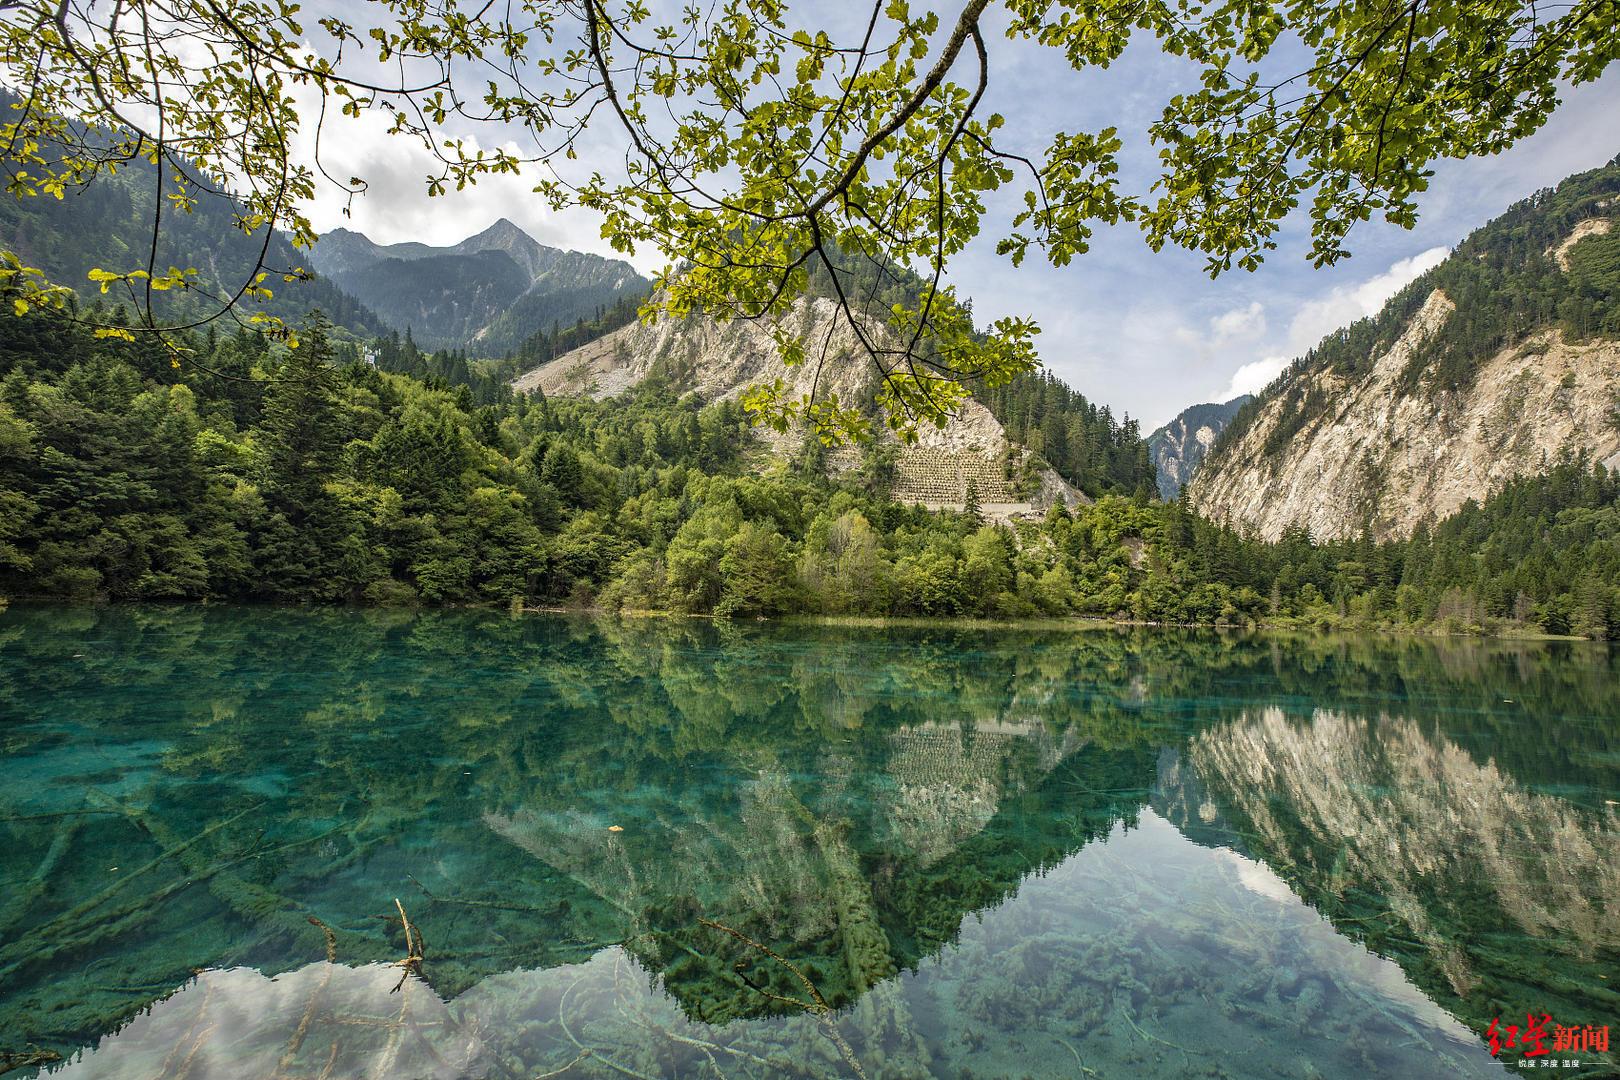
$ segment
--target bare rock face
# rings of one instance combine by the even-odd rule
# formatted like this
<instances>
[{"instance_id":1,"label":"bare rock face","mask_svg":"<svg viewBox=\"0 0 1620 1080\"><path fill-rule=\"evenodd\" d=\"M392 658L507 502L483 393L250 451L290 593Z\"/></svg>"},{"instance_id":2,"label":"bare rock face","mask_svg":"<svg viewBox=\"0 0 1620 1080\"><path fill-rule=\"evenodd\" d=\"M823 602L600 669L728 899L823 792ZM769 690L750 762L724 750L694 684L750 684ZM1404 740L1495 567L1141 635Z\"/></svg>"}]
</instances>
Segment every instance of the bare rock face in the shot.
<instances>
[{"instance_id":1,"label":"bare rock face","mask_svg":"<svg viewBox=\"0 0 1620 1080\"><path fill-rule=\"evenodd\" d=\"M512 385L521 393L540 389L549 396L587 395L600 400L623 392L654 375L666 376L709 401L736 399L753 386L782 378L789 398L835 396L846 405L866 400L873 391L879 374L836 303L827 298L800 298L782 322L805 343L806 363L791 368L783 364L768 321L716 320L700 317L633 323L519 376ZM1003 427L983 405L969 399L944 428L920 423L915 443L898 447L894 496L902 501L961 509L971 478L986 517L1005 519L1039 513L1054 502L1073 507L1089 500L1050 470L1043 470L1036 494L1025 499L1014 490L1009 477L1028 453L1009 444ZM800 438L762 430L759 435L776 451L791 451ZM830 466L841 473L859 466L859 455L848 449L833 453ZM896 442L885 428L877 438Z\"/></svg>"},{"instance_id":2,"label":"bare rock face","mask_svg":"<svg viewBox=\"0 0 1620 1080\"><path fill-rule=\"evenodd\" d=\"M1577 243L1588 236L1608 234L1612 228L1612 221L1607 218L1587 218L1576 224L1566 239L1548 253L1555 259L1561 269L1567 273L1571 270L1569 251Z\"/></svg>"},{"instance_id":3,"label":"bare rock face","mask_svg":"<svg viewBox=\"0 0 1620 1080\"><path fill-rule=\"evenodd\" d=\"M819 397L832 393L845 403L857 400L871 386L876 374L834 301L820 298L797 301L783 323L806 343L806 363L790 369L781 362L770 322L738 319L722 322L702 317L635 322L576 349L520 376L513 384L518 391L544 390L547 395L588 395L598 399L617 395L656 373L667 375L711 401L735 398L754 385L782 377L794 398L815 390Z\"/></svg>"},{"instance_id":4,"label":"bare rock face","mask_svg":"<svg viewBox=\"0 0 1620 1080\"><path fill-rule=\"evenodd\" d=\"M1198 404L1185 409L1169 422L1153 432L1148 438L1149 453L1156 469L1156 485L1161 497L1167 500L1175 500L1183 486L1187 484L1218 436L1241 407L1252 400L1252 395L1245 394L1226 402Z\"/></svg>"},{"instance_id":5,"label":"bare rock face","mask_svg":"<svg viewBox=\"0 0 1620 1080\"><path fill-rule=\"evenodd\" d=\"M1355 537L1368 530L1375 539L1407 537L1419 523L1436 521L1456 512L1468 500L1482 501L1509 479L1540 472L1562 453L1584 453L1611 466L1620 465L1620 428L1614 421L1620 398L1620 343L1610 339L1574 344L1555 328L1541 329L1486 358L1465 390L1414 391L1404 373L1414 352L1454 314L1454 303L1436 288L1390 348L1359 377L1346 379L1329 370L1305 370L1288 389L1324 397L1331 405L1268 453L1267 438L1291 417L1293 395L1273 392L1263 399L1256 417L1237 439L1206 460L1188 490L1194 507L1211 518L1276 540L1290 525L1305 525L1319 539ZM1567 268L1569 248L1587 236L1604 235L1611 225L1583 220L1570 238L1547 255Z\"/></svg>"}]
</instances>

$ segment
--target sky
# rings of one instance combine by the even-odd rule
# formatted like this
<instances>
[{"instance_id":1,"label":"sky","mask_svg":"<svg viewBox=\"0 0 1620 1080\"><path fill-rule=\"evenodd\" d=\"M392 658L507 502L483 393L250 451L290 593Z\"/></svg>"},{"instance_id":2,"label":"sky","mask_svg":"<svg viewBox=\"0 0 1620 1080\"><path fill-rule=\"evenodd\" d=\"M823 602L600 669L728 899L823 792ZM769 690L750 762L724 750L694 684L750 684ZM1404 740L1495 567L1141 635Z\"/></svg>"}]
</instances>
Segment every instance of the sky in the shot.
<instances>
[{"instance_id":1,"label":"sky","mask_svg":"<svg viewBox=\"0 0 1620 1080\"><path fill-rule=\"evenodd\" d=\"M1544 129L1497 157L1437 162L1429 190L1419 197L1419 222L1411 231L1376 220L1358 226L1348 242L1353 257L1318 271L1308 262L1309 229L1302 213L1288 220L1265 264L1255 273L1235 270L1211 281L1200 255L1180 250L1150 251L1135 225L1100 230L1090 251L1063 268L1053 268L1033 252L1019 269L994 252L995 228L1018 193L993 201L986 233L951 265L950 277L982 322L1005 315L1033 316L1043 330L1037 342L1043 365L1093 401L1138 419L1147 432L1190 405L1258 391L1288 363L1333 330L1374 312L1398 289L1443 259L1451 246L1517 201L1578 171L1599 167L1620 153L1620 71L1594 83L1564 90L1562 105ZM406 240L451 245L505 216L548 245L612 255L595 217L582 211L554 212L531 192L532 181L504 176L436 199L426 195L424 151L386 133L382 120L368 116L324 137L323 157L334 174L363 176L371 186L345 217L343 199L326 192L309 208L317 230L350 227L383 244ZM1075 74L1056 51L1009 41L990 27L990 90L983 109L1007 116L1007 145L1039 152L1054 133L1117 126L1125 142L1121 177L1143 191L1156 158L1144 133L1171 93L1190 87L1189 70L1181 61L1135 45L1108 70ZM605 124L581 149L584 163L607 162L623 154ZM851 7L833 3L818 8L833 35ZM646 273L662 265L658 252L641 251L631 260Z\"/></svg>"}]
</instances>

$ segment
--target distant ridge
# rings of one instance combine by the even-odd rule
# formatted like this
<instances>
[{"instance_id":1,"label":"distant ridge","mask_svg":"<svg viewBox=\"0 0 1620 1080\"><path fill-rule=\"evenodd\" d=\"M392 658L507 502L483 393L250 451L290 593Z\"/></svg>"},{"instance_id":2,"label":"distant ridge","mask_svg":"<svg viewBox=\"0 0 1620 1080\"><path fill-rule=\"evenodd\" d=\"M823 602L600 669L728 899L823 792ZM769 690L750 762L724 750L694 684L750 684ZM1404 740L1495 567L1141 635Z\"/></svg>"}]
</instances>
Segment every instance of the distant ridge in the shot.
<instances>
[{"instance_id":1,"label":"distant ridge","mask_svg":"<svg viewBox=\"0 0 1620 1080\"><path fill-rule=\"evenodd\" d=\"M1176 499L1222 431L1242 406L1253 400L1253 396L1245 394L1224 403L1207 403L1190 406L1148 436L1149 452L1156 471L1156 486L1161 497L1167 500Z\"/></svg>"},{"instance_id":2,"label":"distant ridge","mask_svg":"<svg viewBox=\"0 0 1620 1080\"><path fill-rule=\"evenodd\" d=\"M117 304L118 295L104 296L87 275L94 269L124 270L154 264L197 270L193 288L169 290L152 297L154 313L160 322L186 323L219 315L222 297L231 296L259 270L272 270L273 296L242 302L234 314L244 321L259 313L299 324L311 309L320 309L337 327L362 338L386 332L388 325L378 315L323 276L284 281L280 272L311 267L309 253L298 249L282 231L243 233L237 223L243 205L230 197L193 186L189 192L197 199L190 212L167 215L156 237L153 228L158 173L146 159L138 157L86 185L68 185L59 198L0 198L0 241L55 282L74 289L85 304ZM22 100L0 85L0 114L8 114ZM164 198L174 194L172 179L164 183Z\"/></svg>"},{"instance_id":3,"label":"distant ridge","mask_svg":"<svg viewBox=\"0 0 1620 1080\"><path fill-rule=\"evenodd\" d=\"M499 356L512 351L537 332L593 319L622 298L645 294L652 286L625 261L543 245L504 216L482 231L454 245L442 248L413 241L382 246L359 232L341 228L323 234L310 256L316 270L365 304L396 330L408 331L422 348L464 348L475 356Z\"/></svg>"}]
</instances>

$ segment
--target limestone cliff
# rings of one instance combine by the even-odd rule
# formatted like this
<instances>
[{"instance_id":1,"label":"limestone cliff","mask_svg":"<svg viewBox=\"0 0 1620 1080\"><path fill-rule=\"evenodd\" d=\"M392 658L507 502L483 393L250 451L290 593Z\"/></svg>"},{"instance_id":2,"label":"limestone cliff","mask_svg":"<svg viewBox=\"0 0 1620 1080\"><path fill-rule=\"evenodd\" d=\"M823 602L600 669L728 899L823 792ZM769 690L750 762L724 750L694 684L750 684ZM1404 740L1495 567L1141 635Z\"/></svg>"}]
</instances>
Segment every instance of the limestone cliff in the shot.
<instances>
[{"instance_id":1,"label":"limestone cliff","mask_svg":"<svg viewBox=\"0 0 1620 1080\"><path fill-rule=\"evenodd\" d=\"M718 321L701 317L632 323L519 376L512 385L519 391L543 390L547 395L587 395L600 399L614 396L657 374L711 401L735 399L753 386L782 378L789 397L836 395L846 405L871 399L878 375L834 300L823 298L800 298L784 318L784 326L807 343L808 362L791 368L782 363L769 323L745 320ZM970 399L946 428L920 424L915 445L896 447L893 494L900 501L960 509L971 481L986 515L1000 519L1039 513L1055 501L1072 506L1088 500L1049 469L1036 470L1027 484L1022 476L1027 450L1010 444L1002 426L984 406ZM830 454L830 468L844 472L859 464L859 454L847 449ZM776 452L795 449L801 436L783 437L762 429L761 437ZM826 356L818 377L816 358ZM879 439L894 441L885 430Z\"/></svg>"},{"instance_id":2,"label":"limestone cliff","mask_svg":"<svg viewBox=\"0 0 1620 1080\"><path fill-rule=\"evenodd\" d=\"M1449 259L1392 300L1381 315L1338 333L1292 366L1237 416L1204 462L1188 493L1196 509L1214 519L1275 539L1292 525L1306 526L1316 538L1404 537L1420 524L1446 518L1469 500L1483 500L1510 478L1541 471L1561 454L1585 455L1612 468L1620 465L1620 229L1620 167L1612 164L1536 196L1470 237Z\"/></svg>"},{"instance_id":3,"label":"limestone cliff","mask_svg":"<svg viewBox=\"0 0 1620 1080\"><path fill-rule=\"evenodd\" d=\"M541 389L548 395L588 395L598 398L615 396L654 374L662 374L711 401L734 398L753 385L782 377L794 398L811 392L813 385L819 394L835 393L844 402L859 400L875 377L870 364L859 360L861 347L832 300L800 299L784 319L785 327L810 343L811 362L791 369L782 364L768 324L762 321L660 318L650 323L636 322L586 344L520 376L513 384L520 392ZM818 384L813 359L819 355L824 341L826 357Z\"/></svg>"}]
</instances>

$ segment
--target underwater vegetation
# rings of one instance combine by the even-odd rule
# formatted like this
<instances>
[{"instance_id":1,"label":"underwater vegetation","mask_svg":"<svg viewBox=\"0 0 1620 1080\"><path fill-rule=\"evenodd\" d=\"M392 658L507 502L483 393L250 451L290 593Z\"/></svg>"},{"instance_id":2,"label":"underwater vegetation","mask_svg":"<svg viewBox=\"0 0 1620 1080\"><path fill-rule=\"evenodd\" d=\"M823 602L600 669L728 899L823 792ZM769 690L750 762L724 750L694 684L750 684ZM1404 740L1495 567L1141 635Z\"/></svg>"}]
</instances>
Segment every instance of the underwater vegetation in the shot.
<instances>
[{"instance_id":1,"label":"underwater vegetation","mask_svg":"<svg viewBox=\"0 0 1620 1080\"><path fill-rule=\"evenodd\" d=\"M1521 1047L1491 1055L1485 1027L1536 1010L1564 1026L1613 1024L1620 967L1620 662L1602 645L1116 631L1074 633L705 625L443 612L341 612L230 608L70 608L17 605L0 616L0 962L0 1064L9 1076L568 1077L1492 1076L1514 1067ZM1559 1075L1620 1076L1607 1051Z\"/></svg>"}]
</instances>

